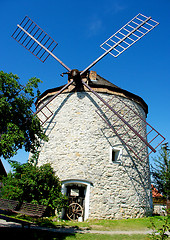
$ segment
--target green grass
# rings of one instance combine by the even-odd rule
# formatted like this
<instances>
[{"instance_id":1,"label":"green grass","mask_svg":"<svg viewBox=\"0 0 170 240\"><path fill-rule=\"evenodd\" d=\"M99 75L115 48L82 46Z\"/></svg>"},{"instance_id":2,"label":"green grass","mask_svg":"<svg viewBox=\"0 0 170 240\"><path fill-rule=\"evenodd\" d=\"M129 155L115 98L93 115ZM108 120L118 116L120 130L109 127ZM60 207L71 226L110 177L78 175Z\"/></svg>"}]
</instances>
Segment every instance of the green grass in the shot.
<instances>
[{"instance_id":1,"label":"green grass","mask_svg":"<svg viewBox=\"0 0 170 240\"><path fill-rule=\"evenodd\" d=\"M38 224L45 227L56 228L61 228L67 227L65 228L73 227L76 229L88 229L102 231L141 231L150 230L147 228L151 227L151 222L152 220L157 228L162 226L166 217L156 216L155 217L151 217L136 219L111 220L93 220L82 222L60 221L55 218L49 218L39 219ZM28 239L35 240L33 239L40 240L59 240L57 239L64 240L70 240L74 239L81 240L101 240L109 239L124 240L147 240L149 239L147 235L141 234L126 235L126 234L113 235L107 234L77 233L70 234L60 233L45 231L35 230L31 229L27 232L28 229L6 229L8 230L5 235L7 239L15 239L19 240L22 239L26 240ZM6 231L5 228L0 228L1 235L3 235L2 231ZM26 220L26 217L23 218ZM170 226L170 221L169 224Z\"/></svg>"},{"instance_id":2,"label":"green grass","mask_svg":"<svg viewBox=\"0 0 170 240\"><path fill-rule=\"evenodd\" d=\"M82 222L75 222L67 221L53 222L53 224L57 227L66 226L70 226L78 228L84 228L96 230L107 231L121 231L119 230L126 231L130 230L132 231L136 230L136 231L148 230L149 227L151 227L151 221L155 221L154 222L157 227L162 226L162 224L164 217L158 216L154 216L156 217L150 217L134 219L113 220L93 220Z\"/></svg>"},{"instance_id":3,"label":"green grass","mask_svg":"<svg viewBox=\"0 0 170 240\"><path fill-rule=\"evenodd\" d=\"M65 240L70 240L74 239L81 240L146 240L148 239L147 236L141 235L137 234L139 235L115 235L101 234L103 235L95 234L76 234L74 235L65 237ZM55 240L55 239L56 238L52 239Z\"/></svg>"},{"instance_id":4,"label":"green grass","mask_svg":"<svg viewBox=\"0 0 170 240\"><path fill-rule=\"evenodd\" d=\"M62 220L58 220L54 217L55 218L48 218L40 219L36 220L26 216L16 216L20 219L26 220L31 222L35 222L37 224L41 226L53 228L69 227L73 227L79 229L84 229L103 231L140 231L147 230L151 228L151 224L152 220L157 228L158 228L162 226L163 225L163 221L166 217L159 216L149 217L134 219L111 220L90 220L82 222L66 221ZM170 224L170 217L169 219L169 226Z\"/></svg>"},{"instance_id":5,"label":"green grass","mask_svg":"<svg viewBox=\"0 0 170 240\"><path fill-rule=\"evenodd\" d=\"M146 234L134 234L130 235L122 234L107 234L77 233L69 234L63 233L59 233L52 231L43 230L11 228L0 228L1 235L6 237L4 238L7 240L15 239L20 240L49 240L74 240L72 239L81 240L111 240L109 239L116 240L148 240L149 238ZM157 227L162 226L164 217L150 217L146 218L135 219L111 220L94 220L82 222L60 221L54 221L54 218L45 218L38 223L43 226L55 228L74 227L78 229L83 229L83 228L102 231L127 231L131 231L135 230L142 231L147 230L151 225L151 221L153 221Z\"/></svg>"}]
</instances>

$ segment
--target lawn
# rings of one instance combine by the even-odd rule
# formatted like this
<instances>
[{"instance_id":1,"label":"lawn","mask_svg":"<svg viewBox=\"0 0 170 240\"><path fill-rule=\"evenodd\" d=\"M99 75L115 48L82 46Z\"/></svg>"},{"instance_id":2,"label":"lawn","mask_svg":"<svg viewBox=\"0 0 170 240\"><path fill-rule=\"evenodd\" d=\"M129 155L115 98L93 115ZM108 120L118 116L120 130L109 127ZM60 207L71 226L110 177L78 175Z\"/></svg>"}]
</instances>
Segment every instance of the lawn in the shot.
<instances>
[{"instance_id":1,"label":"lawn","mask_svg":"<svg viewBox=\"0 0 170 240\"><path fill-rule=\"evenodd\" d=\"M63 221L53 221L56 219L46 219L44 223L48 225L48 221L51 226L59 227L63 227L70 226L80 229L84 229L82 228L88 229L106 231L129 231L127 230L136 231L134 230L139 231L148 230L151 226L151 222L153 221L157 227L161 227L163 224L163 220L167 217L158 216L154 216L156 217L150 217L134 219L111 220L91 220L83 222ZM170 224L170 220L169 218L169 222Z\"/></svg>"},{"instance_id":2,"label":"lawn","mask_svg":"<svg viewBox=\"0 0 170 240\"><path fill-rule=\"evenodd\" d=\"M34 239L39 240L59 240L57 239L66 240L70 240L74 239L81 240L103 240L107 239L107 240L111 239L122 240L147 240L150 238L144 234L134 234L130 235L122 234L112 234L82 233L76 233L76 229L82 230L85 229L103 231L142 231L149 230L149 227L151 227L151 222L152 220L157 228L163 226L165 217L157 216L137 219L109 220L93 220L82 222L60 221L55 218L45 218L38 223L40 225L45 227L56 228L73 228L73 234L58 233L54 231L40 230L31 229L11 228L0 228L1 235L4 236L6 240L10 239L25 240L29 239L34 240ZM170 224L170 218L169 220L169 226Z\"/></svg>"},{"instance_id":3,"label":"lawn","mask_svg":"<svg viewBox=\"0 0 170 240\"><path fill-rule=\"evenodd\" d=\"M65 238L63 239L68 240L76 239L79 240L148 240L148 237L144 235L115 235L101 234L103 235L95 234L77 234L73 236L68 236ZM55 238L53 239L55 240Z\"/></svg>"}]
</instances>

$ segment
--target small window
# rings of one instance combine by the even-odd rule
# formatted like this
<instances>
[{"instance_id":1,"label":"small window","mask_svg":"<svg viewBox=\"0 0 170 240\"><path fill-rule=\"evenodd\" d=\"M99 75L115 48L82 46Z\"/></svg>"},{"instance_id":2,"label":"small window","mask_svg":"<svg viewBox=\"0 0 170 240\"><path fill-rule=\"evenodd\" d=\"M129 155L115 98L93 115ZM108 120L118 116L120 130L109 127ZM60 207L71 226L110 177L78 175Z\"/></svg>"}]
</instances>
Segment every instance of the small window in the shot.
<instances>
[{"instance_id":1,"label":"small window","mask_svg":"<svg viewBox=\"0 0 170 240\"><path fill-rule=\"evenodd\" d=\"M120 148L111 147L110 160L111 163L118 162L120 162L122 157L122 149Z\"/></svg>"}]
</instances>

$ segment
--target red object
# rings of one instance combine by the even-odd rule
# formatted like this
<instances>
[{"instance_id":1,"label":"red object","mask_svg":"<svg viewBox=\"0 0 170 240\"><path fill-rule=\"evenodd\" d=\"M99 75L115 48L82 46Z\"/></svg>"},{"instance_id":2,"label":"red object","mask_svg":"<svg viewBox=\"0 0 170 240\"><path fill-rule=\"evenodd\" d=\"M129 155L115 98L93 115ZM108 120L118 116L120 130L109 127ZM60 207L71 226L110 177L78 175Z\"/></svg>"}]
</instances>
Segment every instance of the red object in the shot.
<instances>
[{"instance_id":1,"label":"red object","mask_svg":"<svg viewBox=\"0 0 170 240\"><path fill-rule=\"evenodd\" d=\"M151 184L152 194L153 199L154 198L159 197L163 197L162 194L159 193L157 189L152 185L154 184Z\"/></svg>"}]
</instances>

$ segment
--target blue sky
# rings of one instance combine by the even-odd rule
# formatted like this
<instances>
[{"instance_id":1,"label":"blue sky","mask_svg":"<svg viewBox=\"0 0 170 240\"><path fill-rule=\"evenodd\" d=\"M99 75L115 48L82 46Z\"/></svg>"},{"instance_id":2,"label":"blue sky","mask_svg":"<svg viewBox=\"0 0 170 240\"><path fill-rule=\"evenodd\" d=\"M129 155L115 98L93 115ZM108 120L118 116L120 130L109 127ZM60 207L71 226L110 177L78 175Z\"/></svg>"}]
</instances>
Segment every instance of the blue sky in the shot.
<instances>
[{"instance_id":1,"label":"blue sky","mask_svg":"<svg viewBox=\"0 0 170 240\"><path fill-rule=\"evenodd\" d=\"M53 53L59 58L71 69L75 68L82 70L103 53L103 50L98 46L135 16L139 13L149 16L160 23L157 27L140 40L117 58L108 55L93 67L92 70L97 71L98 74L118 86L142 97L148 105L149 111L147 121L155 128L170 142L170 128L169 124L170 114L170 32L170 0L144 0L140 1L134 0L74 0L70 1L44 0L0 0L1 13L0 16L0 70L17 74L20 78L20 82L24 84L28 79L35 76L41 79L43 82L40 86L40 91L59 86L67 83L67 77L62 78L60 74L66 70L56 61L50 56L44 64L35 57L14 40L10 38L16 27L26 15L32 19L58 43L58 45ZM21 151L13 158L24 163L27 159L28 155ZM4 164L8 172L10 166L3 160Z\"/></svg>"}]
</instances>

